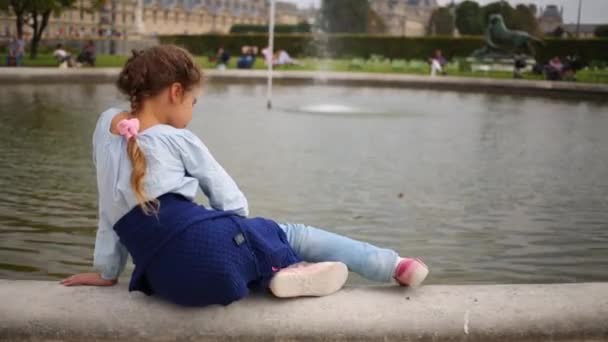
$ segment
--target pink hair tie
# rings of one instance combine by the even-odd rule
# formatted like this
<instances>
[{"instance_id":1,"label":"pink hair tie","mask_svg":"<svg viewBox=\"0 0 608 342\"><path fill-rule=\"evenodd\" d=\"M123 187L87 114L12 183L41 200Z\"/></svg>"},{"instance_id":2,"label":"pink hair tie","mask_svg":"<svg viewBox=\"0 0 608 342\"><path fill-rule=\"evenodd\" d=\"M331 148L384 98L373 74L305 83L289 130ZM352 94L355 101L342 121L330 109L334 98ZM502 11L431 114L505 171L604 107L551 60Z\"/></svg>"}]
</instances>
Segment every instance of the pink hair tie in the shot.
<instances>
[{"instance_id":1,"label":"pink hair tie","mask_svg":"<svg viewBox=\"0 0 608 342\"><path fill-rule=\"evenodd\" d=\"M127 141L128 140L138 135L140 124L139 120L136 118L132 118L134 119L124 119L118 122L117 128L120 135L125 137Z\"/></svg>"}]
</instances>

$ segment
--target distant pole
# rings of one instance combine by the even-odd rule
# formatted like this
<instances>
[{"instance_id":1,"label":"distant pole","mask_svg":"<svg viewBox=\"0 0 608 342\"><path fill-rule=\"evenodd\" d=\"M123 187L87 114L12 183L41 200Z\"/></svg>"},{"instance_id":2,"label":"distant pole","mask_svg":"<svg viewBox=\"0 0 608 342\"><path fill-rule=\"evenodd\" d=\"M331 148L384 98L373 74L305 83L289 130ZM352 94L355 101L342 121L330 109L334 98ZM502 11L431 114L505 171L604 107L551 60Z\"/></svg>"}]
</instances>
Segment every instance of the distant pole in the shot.
<instances>
[{"instance_id":1,"label":"distant pole","mask_svg":"<svg viewBox=\"0 0 608 342\"><path fill-rule=\"evenodd\" d=\"M267 88L267 108L270 110L272 107L272 95L273 67L274 45L274 36L275 14L275 0L270 0L269 26L268 51L265 57L268 65Z\"/></svg>"},{"instance_id":2,"label":"distant pole","mask_svg":"<svg viewBox=\"0 0 608 342\"><path fill-rule=\"evenodd\" d=\"M576 32L576 37L579 38L580 32L581 13L582 5L582 0L579 0L578 13L577 25Z\"/></svg>"}]
</instances>

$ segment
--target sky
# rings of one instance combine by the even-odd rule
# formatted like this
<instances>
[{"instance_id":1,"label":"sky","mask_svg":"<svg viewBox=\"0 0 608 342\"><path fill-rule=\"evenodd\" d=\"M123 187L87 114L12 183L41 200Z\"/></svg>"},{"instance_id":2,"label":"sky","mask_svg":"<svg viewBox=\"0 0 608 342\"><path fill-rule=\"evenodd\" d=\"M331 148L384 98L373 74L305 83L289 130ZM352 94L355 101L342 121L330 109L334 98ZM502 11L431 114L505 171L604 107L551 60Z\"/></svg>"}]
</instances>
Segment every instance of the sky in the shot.
<instances>
[{"instance_id":1,"label":"sky","mask_svg":"<svg viewBox=\"0 0 608 342\"><path fill-rule=\"evenodd\" d=\"M584 23L599 24L608 23L608 0L582 0L583 6L582 5L581 22ZM578 5L579 0L507 0L513 5L520 3L534 3L543 7L549 4L554 4L560 6L564 5L564 21L567 23L575 23L577 19ZM298 6L307 7L312 4L319 5L322 0L283 0L298 4ZM495 1L497 0L477 0L480 4L484 4ZM451 0L438 0L439 3L443 5L447 3L451 3Z\"/></svg>"}]
</instances>

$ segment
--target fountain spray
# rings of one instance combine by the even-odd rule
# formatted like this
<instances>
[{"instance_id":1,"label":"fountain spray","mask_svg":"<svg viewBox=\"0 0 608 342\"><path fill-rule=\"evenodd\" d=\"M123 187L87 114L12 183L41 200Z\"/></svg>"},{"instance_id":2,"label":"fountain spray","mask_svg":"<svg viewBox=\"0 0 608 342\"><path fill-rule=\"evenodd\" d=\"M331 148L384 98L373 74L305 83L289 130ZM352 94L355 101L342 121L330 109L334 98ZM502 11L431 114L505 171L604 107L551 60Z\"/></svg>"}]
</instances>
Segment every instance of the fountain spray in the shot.
<instances>
[{"instance_id":1,"label":"fountain spray","mask_svg":"<svg viewBox=\"0 0 608 342\"><path fill-rule=\"evenodd\" d=\"M275 0L271 0L270 3L269 24L268 47L268 51L265 57L268 65L267 82L267 107L269 111L272 107L272 94L273 72L273 67L274 45L274 37L275 15Z\"/></svg>"}]
</instances>

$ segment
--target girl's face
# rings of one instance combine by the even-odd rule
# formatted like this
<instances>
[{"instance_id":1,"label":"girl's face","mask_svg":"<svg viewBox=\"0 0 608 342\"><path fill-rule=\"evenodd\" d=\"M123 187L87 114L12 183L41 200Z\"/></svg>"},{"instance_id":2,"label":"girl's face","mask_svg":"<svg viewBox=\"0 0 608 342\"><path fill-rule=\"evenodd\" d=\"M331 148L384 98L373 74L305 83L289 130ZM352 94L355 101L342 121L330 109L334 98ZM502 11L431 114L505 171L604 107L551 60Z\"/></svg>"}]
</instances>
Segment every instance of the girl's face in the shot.
<instances>
[{"instance_id":1,"label":"girl's face","mask_svg":"<svg viewBox=\"0 0 608 342\"><path fill-rule=\"evenodd\" d=\"M184 128L188 125L192 118L193 112L193 108L197 101L197 98L200 94L200 88L194 88L188 91L184 89L181 85L176 83L169 88L169 100L170 104L168 111L167 123L172 126L178 128Z\"/></svg>"}]
</instances>

